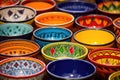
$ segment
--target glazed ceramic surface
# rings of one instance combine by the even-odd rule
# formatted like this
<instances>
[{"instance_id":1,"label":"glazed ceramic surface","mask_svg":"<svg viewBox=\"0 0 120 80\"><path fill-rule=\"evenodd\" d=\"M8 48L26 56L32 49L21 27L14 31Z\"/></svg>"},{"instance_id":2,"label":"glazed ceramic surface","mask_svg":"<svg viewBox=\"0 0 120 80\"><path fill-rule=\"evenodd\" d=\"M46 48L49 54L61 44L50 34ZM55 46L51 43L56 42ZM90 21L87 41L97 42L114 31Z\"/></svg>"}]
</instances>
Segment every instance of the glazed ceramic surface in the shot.
<instances>
[{"instance_id":1,"label":"glazed ceramic surface","mask_svg":"<svg viewBox=\"0 0 120 80\"><path fill-rule=\"evenodd\" d=\"M32 26L28 24L18 23L8 23L4 24L1 24L0 27L0 41L10 39L16 38L20 38L23 39L21 38L26 39L31 39L33 30L33 27Z\"/></svg>"},{"instance_id":2,"label":"glazed ceramic surface","mask_svg":"<svg viewBox=\"0 0 120 80\"><path fill-rule=\"evenodd\" d=\"M117 71L115 72L110 75L108 80L120 80L120 71Z\"/></svg>"},{"instance_id":3,"label":"glazed ceramic surface","mask_svg":"<svg viewBox=\"0 0 120 80\"><path fill-rule=\"evenodd\" d=\"M96 71L96 69L94 65L89 62L84 60L72 59L62 59L60 60L53 61L49 63L48 62L47 68L46 68L49 75L51 75L53 79L54 80L54 79L57 80L61 79L62 80L81 80L86 79L90 80L88 78L94 75Z\"/></svg>"},{"instance_id":4,"label":"glazed ceramic surface","mask_svg":"<svg viewBox=\"0 0 120 80\"><path fill-rule=\"evenodd\" d=\"M45 46L41 49L41 51L43 55L46 59L50 61L51 60L56 60L66 58L72 58L79 59L83 59L87 56L88 50L86 47L77 43L67 42L55 42L57 43L52 43Z\"/></svg>"},{"instance_id":5,"label":"glazed ceramic surface","mask_svg":"<svg viewBox=\"0 0 120 80\"><path fill-rule=\"evenodd\" d=\"M31 20L36 16L36 11L33 9L28 7L20 6L8 6L10 7L5 7L0 9L0 21L4 23L7 22L26 22L26 23Z\"/></svg>"},{"instance_id":6,"label":"glazed ceramic surface","mask_svg":"<svg viewBox=\"0 0 120 80\"><path fill-rule=\"evenodd\" d=\"M116 38L116 44L119 49L120 47L120 36L119 34Z\"/></svg>"},{"instance_id":7,"label":"glazed ceramic surface","mask_svg":"<svg viewBox=\"0 0 120 80\"><path fill-rule=\"evenodd\" d=\"M11 58L5 59L0 62L0 73L1 77L0 75L0 80L22 80L20 79L25 80L42 80L43 75L45 71L45 67L46 65L41 61L37 59L28 57L19 57L17 58Z\"/></svg>"},{"instance_id":8,"label":"glazed ceramic surface","mask_svg":"<svg viewBox=\"0 0 120 80\"><path fill-rule=\"evenodd\" d=\"M62 28L58 27L60 28L56 27L49 27L47 28L42 28L36 29L33 33L35 43L36 41L41 47L41 48L47 44L54 42L63 41L70 41L72 36L72 31L69 31L71 30L64 28Z\"/></svg>"}]
</instances>

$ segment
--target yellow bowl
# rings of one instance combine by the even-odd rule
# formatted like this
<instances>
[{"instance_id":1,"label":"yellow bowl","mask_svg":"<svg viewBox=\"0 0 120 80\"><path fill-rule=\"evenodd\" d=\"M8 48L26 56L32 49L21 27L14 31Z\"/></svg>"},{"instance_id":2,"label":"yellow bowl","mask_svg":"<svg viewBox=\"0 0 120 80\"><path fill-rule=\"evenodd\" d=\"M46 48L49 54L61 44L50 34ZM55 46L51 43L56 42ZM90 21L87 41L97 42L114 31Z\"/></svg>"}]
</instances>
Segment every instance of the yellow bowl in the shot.
<instances>
[{"instance_id":1,"label":"yellow bowl","mask_svg":"<svg viewBox=\"0 0 120 80\"><path fill-rule=\"evenodd\" d=\"M113 73L109 76L108 80L120 80L120 71L118 71Z\"/></svg>"}]
</instances>

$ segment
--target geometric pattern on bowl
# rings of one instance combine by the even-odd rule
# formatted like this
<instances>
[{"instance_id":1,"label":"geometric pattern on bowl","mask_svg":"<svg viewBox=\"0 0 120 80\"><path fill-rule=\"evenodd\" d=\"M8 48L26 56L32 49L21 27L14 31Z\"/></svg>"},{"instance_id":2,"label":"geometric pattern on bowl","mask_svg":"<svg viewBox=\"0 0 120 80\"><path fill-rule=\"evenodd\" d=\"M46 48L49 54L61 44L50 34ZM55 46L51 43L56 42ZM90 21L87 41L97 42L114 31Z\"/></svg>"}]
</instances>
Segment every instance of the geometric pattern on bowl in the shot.
<instances>
[{"instance_id":1,"label":"geometric pattern on bowl","mask_svg":"<svg viewBox=\"0 0 120 80\"><path fill-rule=\"evenodd\" d=\"M33 9L28 7L22 6L9 6L7 7L1 8L0 11L0 20L4 22L22 22L27 21L33 19L36 15L36 11Z\"/></svg>"},{"instance_id":2,"label":"geometric pattern on bowl","mask_svg":"<svg viewBox=\"0 0 120 80\"><path fill-rule=\"evenodd\" d=\"M67 42L54 42L56 43L52 43L45 46L41 49L43 56L46 57L50 58L54 60L56 59L71 58L77 58L84 59L87 55L88 51L86 47L77 43Z\"/></svg>"},{"instance_id":3,"label":"geometric pattern on bowl","mask_svg":"<svg viewBox=\"0 0 120 80\"><path fill-rule=\"evenodd\" d=\"M115 72L110 75L108 80L120 80L120 71L117 71Z\"/></svg>"},{"instance_id":4,"label":"geometric pattern on bowl","mask_svg":"<svg viewBox=\"0 0 120 80\"><path fill-rule=\"evenodd\" d=\"M120 2L118 1L109 1L107 2L103 2L98 4L98 10L105 13L114 14L120 14Z\"/></svg>"}]
</instances>

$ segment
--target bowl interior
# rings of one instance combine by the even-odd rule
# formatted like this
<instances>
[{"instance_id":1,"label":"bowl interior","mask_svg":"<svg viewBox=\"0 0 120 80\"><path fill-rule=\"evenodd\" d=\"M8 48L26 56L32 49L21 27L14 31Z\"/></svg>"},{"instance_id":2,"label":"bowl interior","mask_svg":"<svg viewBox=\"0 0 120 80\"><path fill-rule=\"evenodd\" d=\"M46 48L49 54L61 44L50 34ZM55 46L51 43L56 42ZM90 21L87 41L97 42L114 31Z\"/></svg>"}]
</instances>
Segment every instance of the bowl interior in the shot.
<instances>
[{"instance_id":1,"label":"bowl interior","mask_svg":"<svg viewBox=\"0 0 120 80\"><path fill-rule=\"evenodd\" d=\"M77 19L76 23L81 26L88 28L102 28L110 26L112 24L112 20L109 18L105 16L101 15L88 15L86 16L82 16Z\"/></svg>"},{"instance_id":2,"label":"bowl interior","mask_svg":"<svg viewBox=\"0 0 120 80\"><path fill-rule=\"evenodd\" d=\"M31 8L26 7L22 6L11 6L9 7L5 7L0 9L0 20L6 22L20 22L24 21L22 22L30 20L34 18L36 14L35 10L34 10Z\"/></svg>"},{"instance_id":3,"label":"bowl interior","mask_svg":"<svg viewBox=\"0 0 120 80\"><path fill-rule=\"evenodd\" d=\"M4 41L0 43L0 55L11 56L20 56L32 54L37 51L39 50L39 46L35 43L31 41L27 40L6 40L8 41Z\"/></svg>"},{"instance_id":4,"label":"bowl interior","mask_svg":"<svg viewBox=\"0 0 120 80\"><path fill-rule=\"evenodd\" d=\"M118 28L119 28L118 31L120 28L120 17L116 18L113 22L113 25Z\"/></svg>"},{"instance_id":5,"label":"bowl interior","mask_svg":"<svg viewBox=\"0 0 120 80\"><path fill-rule=\"evenodd\" d=\"M59 25L68 23L72 22L74 18L73 17L72 15L67 13L61 12L49 12L45 13L38 15L35 19L38 23L46 25Z\"/></svg>"},{"instance_id":6,"label":"bowl interior","mask_svg":"<svg viewBox=\"0 0 120 80\"><path fill-rule=\"evenodd\" d=\"M0 36L4 36L8 37L9 35L9 37L16 36L20 36L31 33L33 31L33 27L27 24L15 23L8 23L0 25Z\"/></svg>"},{"instance_id":7,"label":"bowl interior","mask_svg":"<svg viewBox=\"0 0 120 80\"><path fill-rule=\"evenodd\" d=\"M118 71L113 73L109 76L109 80L120 80L120 71Z\"/></svg>"},{"instance_id":8,"label":"bowl interior","mask_svg":"<svg viewBox=\"0 0 120 80\"><path fill-rule=\"evenodd\" d=\"M81 79L86 78L92 76L95 72L95 67L90 63L86 61L80 60L65 59L67 60L64 59L62 60L60 60L48 63L47 70L48 73L53 76L58 78L67 79Z\"/></svg>"},{"instance_id":9,"label":"bowl interior","mask_svg":"<svg viewBox=\"0 0 120 80\"><path fill-rule=\"evenodd\" d=\"M33 33L34 37L38 38L42 40L47 40L52 41L63 40L71 37L72 36L72 32L69 30L65 28L43 28L39 29L38 28L35 32L34 30L34 35Z\"/></svg>"},{"instance_id":10,"label":"bowl interior","mask_svg":"<svg viewBox=\"0 0 120 80\"><path fill-rule=\"evenodd\" d=\"M57 42L59 43L54 43L47 45L44 47L43 48L43 54L49 57L56 58L56 59L60 59L63 58L61 59L66 58L81 58L86 55L87 55L87 48L81 45L73 43L67 42Z\"/></svg>"},{"instance_id":11,"label":"bowl interior","mask_svg":"<svg viewBox=\"0 0 120 80\"><path fill-rule=\"evenodd\" d=\"M118 1L110 1L106 2L103 2L98 4L98 10L102 12L113 14L120 14L120 7L119 9L120 5L120 2Z\"/></svg>"},{"instance_id":12,"label":"bowl interior","mask_svg":"<svg viewBox=\"0 0 120 80\"><path fill-rule=\"evenodd\" d=\"M117 43L120 44L120 35L118 35L117 38Z\"/></svg>"},{"instance_id":13,"label":"bowl interior","mask_svg":"<svg viewBox=\"0 0 120 80\"><path fill-rule=\"evenodd\" d=\"M83 13L92 11L96 9L96 4L92 3L80 2L65 2L58 4L57 7L59 10L68 12L73 13Z\"/></svg>"},{"instance_id":14,"label":"bowl interior","mask_svg":"<svg viewBox=\"0 0 120 80\"><path fill-rule=\"evenodd\" d=\"M89 55L89 57L92 61L92 62L103 65L110 66L120 66L120 50L110 49L103 49L105 50L100 50L93 52L92 51Z\"/></svg>"}]
</instances>

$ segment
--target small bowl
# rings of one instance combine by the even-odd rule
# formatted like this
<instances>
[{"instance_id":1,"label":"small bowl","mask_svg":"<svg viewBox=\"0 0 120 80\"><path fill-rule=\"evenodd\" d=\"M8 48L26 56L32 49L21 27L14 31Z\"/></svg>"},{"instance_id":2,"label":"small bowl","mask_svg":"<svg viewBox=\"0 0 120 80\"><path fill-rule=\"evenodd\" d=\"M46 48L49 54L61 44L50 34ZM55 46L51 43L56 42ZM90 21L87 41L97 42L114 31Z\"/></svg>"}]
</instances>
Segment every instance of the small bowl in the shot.
<instances>
[{"instance_id":1,"label":"small bowl","mask_svg":"<svg viewBox=\"0 0 120 80\"><path fill-rule=\"evenodd\" d=\"M41 48L47 44L54 42L67 41L69 42L71 40L72 34L73 34L71 30L65 28L55 27L47 27L45 28L40 28L36 29L33 33L34 41L39 44Z\"/></svg>"},{"instance_id":2,"label":"small bowl","mask_svg":"<svg viewBox=\"0 0 120 80\"><path fill-rule=\"evenodd\" d=\"M97 28L104 29L113 30L112 27L112 19L109 17L103 15L95 14L91 14L89 15L81 16L76 19L75 22L79 29L86 28L94 28L99 29Z\"/></svg>"},{"instance_id":3,"label":"small bowl","mask_svg":"<svg viewBox=\"0 0 120 80\"><path fill-rule=\"evenodd\" d=\"M42 78L44 74L46 67L45 63L40 60L34 58L28 57L15 57L13 58L8 58L1 61L0 62L0 76L1 74L0 79L3 80L39 80L37 79L42 80Z\"/></svg>"},{"instance_id":4,"label":"small bowl","mask_svg":"<svg viewBox=\"0 0 120 80\"><path fill-rule=\"evenodd\" d=\"M83 15L89 13L91 13L97 9L97 5L95 3L85 2L71 2L67 1L69 2L65 2L59 3L56 7L57 9L61 11L70 13L74 15L76 17L80 16L78 15Z\"/></svg>"},{"instance_id":5,"label":"small bowl","mask_svg":"<svg viewBox=\"0 0 120 80\"><path fill-rule=\"evenodd\" d=\"M120 36L119 34L116 38L116 44L119 49L120 47Z\"/></svg>"},{"instance_id":6,"label":"small bowl","mask_svg":"<svg viewBox=\"0 0 120 80\"><path fill-rule=\"evenodd\" d=\"M89 78L93 76L95 74L96 70L95 66L91 63L87 61L78 59L63 59L59 60L53 61L49 63L48 64L46 68L48 73L51 77L53 80L81 80L85 79L86 80L90 80Z\"/></svg>"},{"instance_id":7,"label":"small bowl","mask_svg":"<svg viewBox=\"0 0 120 80\"><path fill-rule=\"evenodd\" d=\"M120 71L117 71L113 73L109 76L108 80L120 80Z\"/></svg>"},{"instance_id":8,"label":"small bowl","mask_svg":"<svg viewBox=\"0 0 120 80\"><path fill-rule=\"evenodd\" d=\"M73 38L73 43L75 41L76 42L84 45L90 50L97 48L104 47L113 47L114 45L115 40L115 36L114 33L108 30L104 29L82 29L74 33Z\"/></svg>"},{"instance_id":9,"label":"small bowl","mask_svg":"<svg viewBox=\"0 0 120 80\"><path fill-rule=\"evenodd\" d=\"M6 58L13 57L28 56L35 57L36 59L37 55L38 53L39 55L40 50L40 46L36 43L30 40L22 39L8 39L10 40L5 40L0 42L0 60Z\"/></svg>"},{"instance_id":10,"label":"small bowl","mask_svg":"<svg viewBox=\"0 0 120 80\"><path fill-rule=\"evenodd\" d=\"M105 80L107 80L107 79L111 73L112 73L116 71L120 70L120 49L116 48L98 48L100 49L95 49L91 51L88 55L88 60L93 63L96 67L99 74L102 75L103 78L105 78Z\"/></svg>"},{"instance_id":11,"label":"small bowl","mask_svg":"<svg viewBox=\"0 0 120 80\"><path fill-rule=\"evenodd\" d=\"M32 24L33 20L36 15L36 11L33 9L28 7L22 6L16 5L18 6L12 6L0 8L0 24L5 23L25 23Z\"/></svg>"},{"instance_id":12,"label":"small bowl","mask_svg":"<svg viewBox=\"0 0 120 80\"><path fill-rule=\"evenodd\" d=\"M50 11L54 9L56 5L56 2L53 0L23 0L20 4L24 6L26 6L34 8L37 12L38 13L40 13ZM42 6L41 7L41 5L42 5Z\"/></svg>"},{"instance_id":13,"label":"small bowl","mask_svg":"<svg viewBox=\"0 0 120 80\"><path fill-rule=\"evenodd\" d=\"M114 19L113 23L114 27L112 28L114 28L114 32L116 35L120 35L120 17L119 17L115 19Z\"/></svg>"},{"instance_id":14,"label":"small bowl","mask_svg":"<svg viewBox=\"0 0 120 80\"><path fill-rule=\"evenodd\" d=\"M0 27L0 41L3 41L4 40L17 38L24 39L31 39L32 37L33 27L31 25L23 23L7 23L5 24L1 24Z\"/></svg>"},{"instance_id":15,"label":"small bowl","mask_svg":"<svg viewBox=\"0 0 120 80\"><path fill-rule=\"evenodd\" d=\"M35 20L35 25L36 23L37 28L45 27L54 26L59 27L63 27L72 29L73 24L74 22L74 18L71 14L63 12L45 12L47 13L43 13L36 16L34 20Z\"/></svg>"},{"instance_id":16,"label":"small bowl","mask_svg":"<svg viewBox=\"0 0 120 80\"><path fill-rule=\"evenodd\" d=\"M48 61L56 60L61 59L68 58L81 59L85 59L87 55L88 51L88 49L84 46L77 43L67 42L54 42L56 43L52 43L45 46L41 49L42 54L44 58Z\"/></svg>"},{"instance_id":17,"label":"small bowl","mask_svg":"<svg viewBox=\"0 0 120 80\"><path fill-rule=\"evenodd\" d=\"M0 8L10 6L14 6L20 3L20 0L0 0Z\"/></svg>"}]
</instances>

